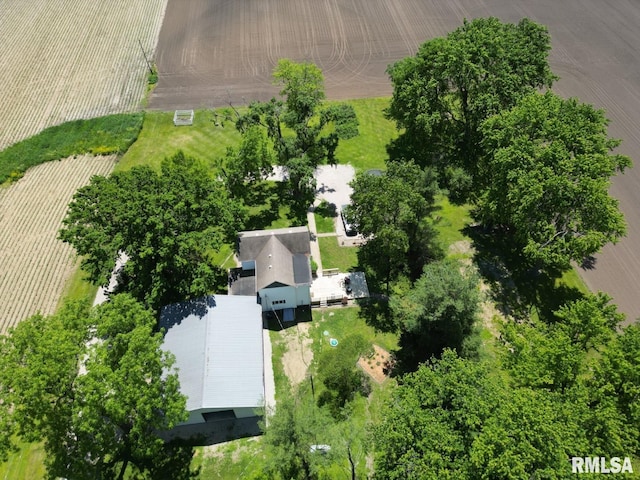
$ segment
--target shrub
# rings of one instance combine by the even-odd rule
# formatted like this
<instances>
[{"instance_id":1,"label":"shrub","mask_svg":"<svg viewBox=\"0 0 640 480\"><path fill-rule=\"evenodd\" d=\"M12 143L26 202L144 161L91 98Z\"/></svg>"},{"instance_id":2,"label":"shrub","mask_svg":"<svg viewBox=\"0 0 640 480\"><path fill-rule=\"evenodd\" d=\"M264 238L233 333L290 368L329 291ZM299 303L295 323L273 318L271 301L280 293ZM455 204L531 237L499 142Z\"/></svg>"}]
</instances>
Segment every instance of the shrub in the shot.
<instances>
[{"instance_id":1,"label":"shrub","mask_svg":"<svg viewBox=\"0 0 640 480\"><path fill-rule=\"evenodd\" d=\"M367 351L370 346L361 335L356 334L348 336L339 343L338 347L326 351L320 356L318 372L320 379L326 388L319 397L318 404L327 405L334 417L339 417L342 408L358 394L366 396L371 390L368 378L355 364L362 353Z\"/></svg>"}]
</instances>

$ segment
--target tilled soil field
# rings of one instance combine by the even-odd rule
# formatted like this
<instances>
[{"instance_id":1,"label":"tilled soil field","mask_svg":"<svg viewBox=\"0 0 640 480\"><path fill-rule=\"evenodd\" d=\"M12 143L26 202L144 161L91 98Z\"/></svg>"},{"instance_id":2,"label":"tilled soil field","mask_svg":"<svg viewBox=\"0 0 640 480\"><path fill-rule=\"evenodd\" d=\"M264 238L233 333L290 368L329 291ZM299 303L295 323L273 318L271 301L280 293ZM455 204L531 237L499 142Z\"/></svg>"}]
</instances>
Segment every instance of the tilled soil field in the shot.
<instances>
[{"instance_id":1,"label":"tilled soil field","mask_svg":"<svg viewBox=\"0 0 640 480\"><path fill-rule=\"evenodd\" d=\"M0 5L0 96L2 107L0 118L0 149L36 133L46 127L79 118L87 118L137 109L145 91L147 68L142 50L151 58L155 47L167 0L106 1L86 0L1 0Z\"/></svg>"},{"instance_id":2,"label":"tilled soil field","mask_svg":"<svg viewBox=\"0 0 640 480\"><path fill-rule=\"evenodd\" d=\"M270 73L279 58L314 62L324 70L328 98L340 99L390 95L391 87L385 72L387 65L403 57L414 54L419 44L430 38L443 35L459 26L465 18L496 16L506 21L517 21L525 16L548 26L552 37L551 67L561 78L554 89L563 96L574 96L604 109L611 120L610 133L624 140L620 152L634 157L640 148L640 3L634 0L400 0L169 0L157 50L160 81L150 100L150 107L163 110L245 104L252 100L268 100L277 90L271 83ZM616 246L607 247L598 258L595 269L581 273L592 289L607 291L631 320L640 315L640 169L633 169L615 179L612 192L620 201L629 223L629 235Z\"/></svg>"},{"instance_id":3,"label":"tilled soil field","mask_svg":"<svg viewBox=\"0 0 640 480\"><path fill-rule=\"evenodd\" d=\"M116 156L102 157L80 156L63 160L44 163L29 170L22 179L8 187L0 188L0 335L23 319L38 312L49 314L54 312L66 284L76 265L76 254L72 247L57 239L57 234L73 195L77 189L88 183L92 175L107 175L116 163Z\"/></svg>"}]
</instances>

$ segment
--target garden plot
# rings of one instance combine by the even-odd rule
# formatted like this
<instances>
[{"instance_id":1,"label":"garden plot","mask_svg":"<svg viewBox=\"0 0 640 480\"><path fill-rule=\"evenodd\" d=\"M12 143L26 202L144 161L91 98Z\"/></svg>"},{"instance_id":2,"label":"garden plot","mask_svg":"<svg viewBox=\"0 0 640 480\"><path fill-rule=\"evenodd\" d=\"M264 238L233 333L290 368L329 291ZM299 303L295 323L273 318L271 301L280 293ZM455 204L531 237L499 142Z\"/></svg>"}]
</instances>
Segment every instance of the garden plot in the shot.
<instances>
[{"instance_id":1,"label":"garden plot","mask_svg":"<svg viewBox=\"0 0 640 480\"><path fill-rule=\"evenodd\" d=\"M80 157L45 163L31 169L16 183L0 190L0 333L4 333L23 319L36 313L49 314L54 312L66 284L76 265L76 256L72 247L57 239L57 234L73 195L78 188L88 183L92 175L106 175L112 170L116 160L116 156L104 157L78 156Z\"/></svg>"},{"instance_id":2,"label":"garden plot","mask_svg":"<svg viewBox=\"0 0 640 480\"><path fill-rule=\"evenodd\" d=\"M0 149L34 134L47 127L70 120L130 111L137 108L144 94L148 70L142 50L151 58L155 48L167 0L110 1L78 0L71 2L64 0L4 0L0 8L0 37L2 41L2 55L0 59L0 94L3 110L0 120Z\"/></svg>"}]
</instances>

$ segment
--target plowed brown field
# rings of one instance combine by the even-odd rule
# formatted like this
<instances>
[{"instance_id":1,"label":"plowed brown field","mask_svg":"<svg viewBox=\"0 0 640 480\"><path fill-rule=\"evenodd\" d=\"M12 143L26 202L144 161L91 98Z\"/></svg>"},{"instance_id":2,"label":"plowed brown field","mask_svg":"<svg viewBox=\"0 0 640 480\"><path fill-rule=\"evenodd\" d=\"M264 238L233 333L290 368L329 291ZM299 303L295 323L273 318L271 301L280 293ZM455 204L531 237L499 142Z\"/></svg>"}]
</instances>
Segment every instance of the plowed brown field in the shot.
<instances>
[{"instance_id":1,"label":"plowed brown field","mask_svg":"<svg viewBox=\"0 0 640 480\"><path fill-rule=\"evenodd\" d=\"M65 286L76 264L76 256L73 248L57 239L57 234L73 195L78 188L88 183L92 175L106 175L112 170L116 160L115 156L105 157L82 156L43 164L29 170L21 180L0 190L0 335L27 317L39 311L43 314L53 314Z\"/></svg>"},{"instance_id":2,"label":"plowed brown field","mask_svg":"<svg viewBox=\"0 0 640 480\"><path fill-rule=\"evenodd\" d=\"M460 25L464 19L496 15L507 22L528 17L548 26L552 37L551 66L561 78L554 89L563 96L575 96L606 110L611 122L610 133L624 140L620 151L640 162L640 64L640 2L633 0L323 0L169 0L157 50L160 81L150 100L150 107L160 109L189 108L244 104L255 99L266 100L277 91L271 84L270 74L278 59L283 57L317 63L324 70L328 97L339 99L389 95L392 91L384 70L390 62L415 53L418 45L427 39L445 34ZM615 246L607 247L598 258L595 270L581 272L591 289L608 291L631 319L640 316L640 170L634 169L615 179L612 193L618 198L629 223L628 237Z\"/></svg>"}]
</instances>

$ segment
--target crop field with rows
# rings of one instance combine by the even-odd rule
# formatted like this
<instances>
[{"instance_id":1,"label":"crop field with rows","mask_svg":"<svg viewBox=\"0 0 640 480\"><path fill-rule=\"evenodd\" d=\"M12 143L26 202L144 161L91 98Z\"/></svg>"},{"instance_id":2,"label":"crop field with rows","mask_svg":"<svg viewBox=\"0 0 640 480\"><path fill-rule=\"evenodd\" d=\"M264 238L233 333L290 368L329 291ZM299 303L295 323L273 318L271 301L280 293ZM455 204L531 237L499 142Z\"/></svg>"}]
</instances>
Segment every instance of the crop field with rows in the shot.
<instances>
[{"instance_id":1,"label":"crop field with rows","mask_svg":"<svg viewBox=\"0 0 640 480\"><path fill-rule=\"evenodd\" d=\"M0 190L0 333L4 333L23 319L36 313L49 314L54 312L66 284L76 265L76 254L72 247L57 239L57 232L61 227L68 205L77 189L88 183L92 175L106 175L114 168L116 156L92 157L87 155L42 164L31 169L17 182Z\"/></svg>"},{"instance_id":2,"label":"crop field with rows","mask_svg":"<svg viewBox=\"0 0 640 480\"><path fill-rule=\"evenodd\" d=\"M2 114L0 118L0 150L47 127L74 119L87 118L134 110L138 107L145 91L148 71L143 52L151 59L153 54L164 15L167 0L107 1L83 0L3 0L0 9L0 37L2 45L0 60L0 97L2 101Z\"/></svg>"}]
</instances>

